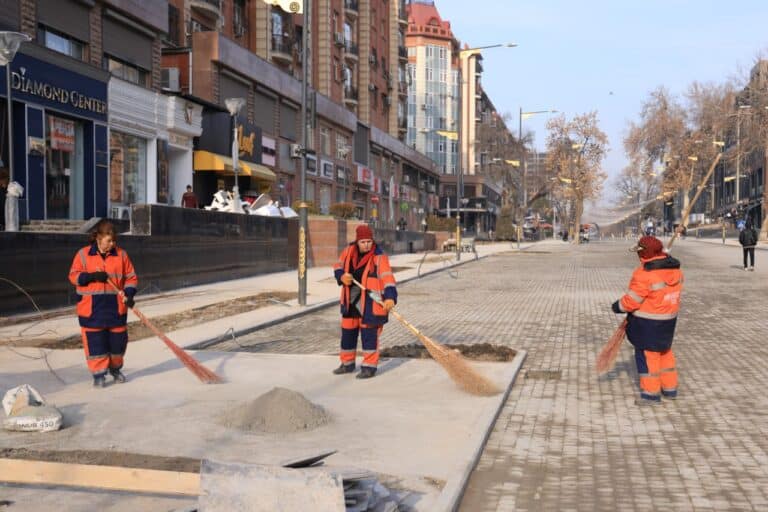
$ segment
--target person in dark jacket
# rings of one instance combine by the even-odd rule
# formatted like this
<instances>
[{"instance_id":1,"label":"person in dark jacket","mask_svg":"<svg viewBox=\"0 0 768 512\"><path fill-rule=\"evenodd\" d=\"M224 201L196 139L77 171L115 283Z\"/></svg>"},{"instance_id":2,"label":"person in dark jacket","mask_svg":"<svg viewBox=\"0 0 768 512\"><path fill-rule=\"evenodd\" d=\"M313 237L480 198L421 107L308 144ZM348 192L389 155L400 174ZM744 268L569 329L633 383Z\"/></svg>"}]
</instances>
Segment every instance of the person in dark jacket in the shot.
<instances>
[{"instance_id":1,"label":"person in dark jacket","mask_svg":"<svg viewBox=\"0 0 768 512\"><path fill-rule=\"evenodd\" d=\"M627 292L611 306L615 314L627 313L627 322L626 336L635 348L635 357L640 383L640 398L636 403L640 405L649 405L660 404L662 396L674 400L677 396L678 379L675 357L671 349L678 313L683 281L683 276L679 261L664 252L662 242L653 236L643 236L631 250L637 252L641 265L634 270Z\"/></svg>"},{"instance_id":2,"label":"person in dark jacket","mask_svg":"<svg viewBox=\"0 0 768 512\"><path fill-rule=\"evenodd\" d=\"M100 388L106 386L105 377L109 371L116 383L122 383L127 380L121 371L128 341L127 326L127 310L133 307L138 281L132 262L125 251L116 245L117 234L112 223L104 219L97 223L90 237L90 244L79 250L73 260L69 274L69 280L75 287L79 298L76 309L81 329L82 341L88 367L94 379L93 385Z\"/></svg>"},{"instance_id":3,"label":"person in dark jacket","mask_svg":"<svg viewBox=\"0 0 768 512\"><path fill-rule=\"evenodd\" d=\"M379 357L379 339L384 325L388 320L388 314L397 302L396 282L387 255L374 243L372 229L366 225L361 225L356 228L356 240L345 248L334 268L334 276L341 287L340 309L342 318L341 323L340 366L332 372L338 375L350 373L355 369L358 335L362 339L363 358L361 370L357 377L362 379L371 378L376 374ZM369 293L363 291L354 281L381 297L381 303L374 300Z\"/></svg>"},{"instance_id":4,"label":"person in dark jacket","mask_svg":"<svg viewBox=\"0 0 768 512\"><path fill-rule=\"evenodd\" d=\"M739 236L739 241L743 249L743 260L744 270L754 271L755 247L758 240L758 235L757 230L755 230L751 222L747 222L744 229L741 232ZM748 266L748 256L750 265Z\"/></svg>"}]
</instances>

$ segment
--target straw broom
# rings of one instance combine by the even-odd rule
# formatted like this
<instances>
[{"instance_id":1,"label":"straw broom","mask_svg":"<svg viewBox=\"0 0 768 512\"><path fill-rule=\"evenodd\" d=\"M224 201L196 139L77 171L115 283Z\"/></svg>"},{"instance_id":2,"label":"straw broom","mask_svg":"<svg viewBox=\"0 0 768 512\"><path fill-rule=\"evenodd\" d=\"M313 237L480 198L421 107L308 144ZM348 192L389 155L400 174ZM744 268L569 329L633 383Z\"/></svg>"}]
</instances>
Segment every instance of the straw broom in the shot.
<instances>
[{"instance_id":1,"label":"straw broom","mask_svg":"<svg viewBox=\"0 0 768 512\"><path fill-rule=\"evenodd\" d=\"M610 371L614 365L624 339L627 322L626 317L605 345L598 356L595 364L598 375L602 375Z\"/></svg>"},{"instance_id":2,"label":"straw broom","mask_svg":"<svg viewBox=\"0 0 768 512\"><path fill-rule=\"evenodd\" d=\"M166 345L182 363L188 369L203 383L220 383L224 381L218 375L201 364L171 340L158 328L140 311L134 306L131 310L147 328L148 328L159 338L163 341ZM113 281L108 279L107 281L118 293L120 301L125 297L124 293Z\"/></svg>"},{"instance_id":3,"label":"straw broom","mask_svg":"<svg viewBox=\"0 0 768 512\"><path fill-rule=\"evenodd\" d=\"M394 310L389 310L392 315L418 338L427 350L431 357L446 370L452 380L462 389L471 394L483 396L498 394L500 390L497 386L470 366L466 359L461 356L458 352L447 348L432 340L421 332L414 326ZM353 279L353 281L363 292L367 291L374 301L383 305L383 301L378 293L367 289L359 282Z\"/></svg>"}]
</instances>

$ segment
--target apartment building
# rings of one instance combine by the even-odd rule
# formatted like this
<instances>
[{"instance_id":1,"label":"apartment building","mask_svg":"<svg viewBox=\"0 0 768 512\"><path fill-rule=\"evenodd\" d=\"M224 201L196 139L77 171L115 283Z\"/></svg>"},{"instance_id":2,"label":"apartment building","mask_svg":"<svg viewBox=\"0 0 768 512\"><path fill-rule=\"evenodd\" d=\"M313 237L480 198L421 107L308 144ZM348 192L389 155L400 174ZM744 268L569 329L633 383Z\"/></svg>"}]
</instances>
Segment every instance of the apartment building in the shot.
<instances>
[{"instance_id":1,"label":"apartment building","mask_svg":"<svg viewBox=\"0 0 768 512\"><path fill-rule=\"evenodd\" d=\"M435 162L441 174L456 176L458 149L458 137L450 135L459 129L458 118L459 91L458 86L458 57L459 43L453 35L449 22L442 20L434 2L413 1L408 7L409 24L406 36L406 44L408 51L408 75L411 79L411 85L408 89L408 119L407 144L427 156Z\"/></svg>"},{"instance_id":2,"label":"apartment building","mask_svg":"<svg viewBox=\"0 0 768 512\"><path fill-rule=\"evenodd\" d=\"M138 2L126 0L0 0L0 23L3 29L24 32L32 41L22 45L11 65L12 124L13 148L8 148L5 136L0 144L3 163L8 162L9 150L14 151L12 177L26 189L19 206L21 222L33 219L85 219L94 216L126 217L131 203L174 203L181 195L171 188L174 178L191 166L192 138L201 133L200 104L160 94L162 40L168 30L168 10L166 2ZM5 68L0 71L3 133L7 133L7 98Z\"/></svg>"},{"instance_id":3,"label":"apartment building","mask_svg":"<svg viewBox=\"0 0 768 512\"><path fill-rule=\"evenodd\" d=\"M314 0L312 8L311 111L313 115L307 181L307 198L326 214L334 202L353 202L359 217L393 225L402 215L416 226L419 215L437 203L437 173L431 160L404 144L399 137L404 137L405 86L404 3L381 0ZM205 103L204 118L221 118L211 124L222 127L225 99L239 96L247 100L236 123L252 130L259 149L241 160L250 168L250 176L241 176L240 190L255 194L267 191L284 203L291 203L299 197L299 160L292 156L291 148L301 140L300 108L304 53L302 48L303 18L261 1L221 0L171 0L168 5L169 31L162 59L167 89ZM206 193L233 184L233 173L226 152L217 151L226 135L222 129L202 136L195 149L195 186Z\"/></svg>"}]
</instances>

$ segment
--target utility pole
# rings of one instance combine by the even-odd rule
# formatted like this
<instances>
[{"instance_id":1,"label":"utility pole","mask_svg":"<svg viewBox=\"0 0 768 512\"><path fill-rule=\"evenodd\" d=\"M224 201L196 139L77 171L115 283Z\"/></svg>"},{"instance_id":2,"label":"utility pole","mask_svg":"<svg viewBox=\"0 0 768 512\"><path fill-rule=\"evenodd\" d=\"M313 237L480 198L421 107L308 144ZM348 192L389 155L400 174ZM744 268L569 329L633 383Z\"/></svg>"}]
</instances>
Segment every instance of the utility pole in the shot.
<instances>
[{"instance_id":1,"label":"utility pole","mask_svg":"<svg viewBox=\"0 0 768 512\"><path fill-rule=\"evenodd\" d=\"M302 138L300 182L299 226L298 245L298 301L300 306L305 306L307 302L307 256L308 250L307 246L308 226L308 206L306 202L306 186L307 152L309 145L309 136L311 128L311 121L308 114L309 81L311 76L311 63L312 59L311 46L311 0L303 0L302 63L302 72L303 76L302 83L301 106Z\"/></svg>"}]
</instances>

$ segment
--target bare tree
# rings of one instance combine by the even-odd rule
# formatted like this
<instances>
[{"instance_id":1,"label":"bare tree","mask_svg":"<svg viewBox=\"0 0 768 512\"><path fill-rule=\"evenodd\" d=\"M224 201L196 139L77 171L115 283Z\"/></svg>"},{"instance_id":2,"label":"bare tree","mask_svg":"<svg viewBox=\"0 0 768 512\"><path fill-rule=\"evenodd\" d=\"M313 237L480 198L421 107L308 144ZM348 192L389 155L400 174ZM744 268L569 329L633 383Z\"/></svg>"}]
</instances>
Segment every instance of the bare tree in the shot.
<instances>
[{"instance_id":1,"label":"bare tree","mask_svg":"<svg viewBox=\"0 0 768 512\"><path fill-rule=\"evenodd\" d=\"M556 179L553 192L560 198L566 201L571 234L578 233L585 201L596 199L600 194L606 175L602 169L602 164L607 148L607 136L599 127L596 111L576 116L569 121L564 115L551 119L547 124L548 132L547 143L547 165L555 174ZM578 235L574 238L578 242Z\"/></svg>"}]
</instances>

